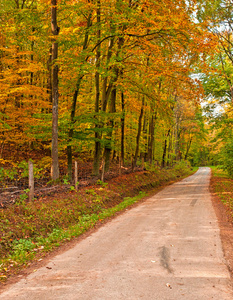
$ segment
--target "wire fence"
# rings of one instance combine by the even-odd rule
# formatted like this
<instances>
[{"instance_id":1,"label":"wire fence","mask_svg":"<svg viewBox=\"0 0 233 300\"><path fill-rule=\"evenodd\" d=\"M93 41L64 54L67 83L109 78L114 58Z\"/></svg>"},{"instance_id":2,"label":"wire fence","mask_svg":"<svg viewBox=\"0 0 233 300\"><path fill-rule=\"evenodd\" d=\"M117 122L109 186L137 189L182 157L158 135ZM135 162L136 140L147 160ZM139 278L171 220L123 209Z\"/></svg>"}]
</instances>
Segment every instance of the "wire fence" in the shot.
<instances>
[{"instance_id":1,"label":"wire fence","mask_svg":"<svg viewBox=\"0 0 233 300\"><path fill-rule=\"evenodd\" d=\"M119 163L112 164L108 172L104 173L103 171L104 161L100 167L100 176L93 176L92 171L92 162L81 163L75 162L73 166L73 173L72 180L70 183L67 176L67 168L63 166L60 170L60 179L58 184L51 181L50 170L45 168L43 171L43 176L38 176L36 167L33 167L32 174L29 169L30 162L28 162L23 168L12 171L9 167L4 167L0 168L1 171L0 176L0 208L4 208L10 204L14 204L19 199L24 199L31 200L56 192L68 190L72 187L77 189L94 184L98 180L108 180L123 174L131 173L132 169L131 165L125 166L124 167ZM134 171L138 171L144 168L141 166L134 169Z\"/></svg>"}]
</instances>

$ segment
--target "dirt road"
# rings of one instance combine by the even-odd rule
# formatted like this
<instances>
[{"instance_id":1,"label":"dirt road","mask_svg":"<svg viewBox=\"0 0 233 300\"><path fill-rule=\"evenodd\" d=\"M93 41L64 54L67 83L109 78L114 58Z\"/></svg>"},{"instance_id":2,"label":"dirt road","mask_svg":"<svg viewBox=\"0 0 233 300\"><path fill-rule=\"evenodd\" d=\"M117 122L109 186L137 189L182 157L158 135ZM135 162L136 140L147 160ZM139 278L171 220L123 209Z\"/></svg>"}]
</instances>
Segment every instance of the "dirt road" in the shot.
<instances>
[{"instance_id":1,"label":"dirt road","mask_svg":"<svg viewBox=\"0 0 233 300\"><path fill-rule=\"evenodd\" d=\"M33 300L37 299L44 300L62 299L67 300L106 300L110 299L135 300L139 299L174 300L232 300L233 296L230 277L223 255L217 220L212 205L208 188L210 175L210 169L201 167L196 174L166 188L143 203L119 216L79 243L73 248L66 252L53 258L46 266L39 269L1 294L0 299L15 300Z\"/></svg>"}]
</instances>

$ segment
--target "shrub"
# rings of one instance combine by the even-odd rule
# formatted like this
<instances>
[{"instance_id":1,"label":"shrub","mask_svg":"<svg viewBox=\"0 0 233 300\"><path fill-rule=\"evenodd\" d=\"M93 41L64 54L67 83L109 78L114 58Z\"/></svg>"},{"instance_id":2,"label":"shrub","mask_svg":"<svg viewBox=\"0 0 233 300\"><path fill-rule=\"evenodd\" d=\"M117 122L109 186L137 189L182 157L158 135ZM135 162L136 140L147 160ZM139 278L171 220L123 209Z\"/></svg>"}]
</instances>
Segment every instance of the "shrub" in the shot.
<instances>
[{"instance_id":1,"label":"shrub","mask_svg":"<svg viewBox=\"0 0 233 300\"><path fill-rule=\"evenodd\" d=\"M233 141L228 141L230 142L226 143L223 149L222 154L222 165L224 170L227 171L228 175L232 178L233 178Z\"/></svg>"},{"instance_id":2,"label":"shrub","mask_svg":"<svg viewBox=\"0 0 233 300\"><path fill-rule=\"evenodd\" d=\"M177 172L179 172L183 174L187 172L191 169L191 166L189 161L182 160L178 162L174 165L174 170Z\"/></svg>"}]
</instances>

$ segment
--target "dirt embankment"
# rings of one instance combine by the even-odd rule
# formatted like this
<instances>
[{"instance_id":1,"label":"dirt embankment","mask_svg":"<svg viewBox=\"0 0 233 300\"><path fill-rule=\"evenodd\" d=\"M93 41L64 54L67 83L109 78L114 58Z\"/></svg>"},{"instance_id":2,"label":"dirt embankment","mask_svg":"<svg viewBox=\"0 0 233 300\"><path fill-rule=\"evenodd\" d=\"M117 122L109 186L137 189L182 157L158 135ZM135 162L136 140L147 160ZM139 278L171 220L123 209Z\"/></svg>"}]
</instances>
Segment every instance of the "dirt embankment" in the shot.
<instances>
[{"instance_id":1,"label":"dirt embankment","mask_svg":"<svg viewBox=\"0 0 233 300\"><path fill-rule=\"evenodd\" d=\"M233 278L233 226L231 214L232 213L227 206L223 204L220 198L217 194L214 189L216 177L215 179L212 175L210 183L210 191L212 195L212 203L217 217L220 230L220 234L224 253L225 258L227 262L228 267L231 274L232 280Z\"/></svg>"}]
</instances>

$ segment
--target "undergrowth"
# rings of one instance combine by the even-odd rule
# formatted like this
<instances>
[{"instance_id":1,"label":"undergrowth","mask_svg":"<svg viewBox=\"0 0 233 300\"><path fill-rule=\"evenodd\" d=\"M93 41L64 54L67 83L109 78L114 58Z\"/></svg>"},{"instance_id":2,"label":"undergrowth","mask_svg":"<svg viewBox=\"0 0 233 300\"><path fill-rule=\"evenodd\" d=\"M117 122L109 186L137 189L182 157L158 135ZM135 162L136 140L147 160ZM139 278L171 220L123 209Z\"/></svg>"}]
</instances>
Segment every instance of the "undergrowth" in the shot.
<instances>
[{"instance_id":1,"label":"undergrowth","mask_svg":"<svg viewBox=\"0 0 233 300\"><path fill-rule=\"evenodd\" d=\"M222 169L212 167L212 171L211 186L213 190L213 191L226 206L228 210L232 223L233 221L233 179L229 177L228 173Z\"/></svg>"},{"instance_id":2,"label":"undergrowth","mask_svg":"<svg viewBox=\"0 0 233 300\"><path fill-rule=\"evenodd\" d=\"M9 275L16 273L34 259L38 259L40 252L42 255L58 246L62 243L80 235L100 222L112 216L117 212L122 210L143 198L146 194L146 192L165 184L168 184L192 173L191 168L185 168L183 165L175 169L150 171L141 172L124 175L113 179L106 183L99 181L93 186L78 191L72 190L64 194L41 198L29 203L24 199L19 199L16 204L5 209L0 210L0 280L5 281Z\"/></svg>"}]
</instances>

